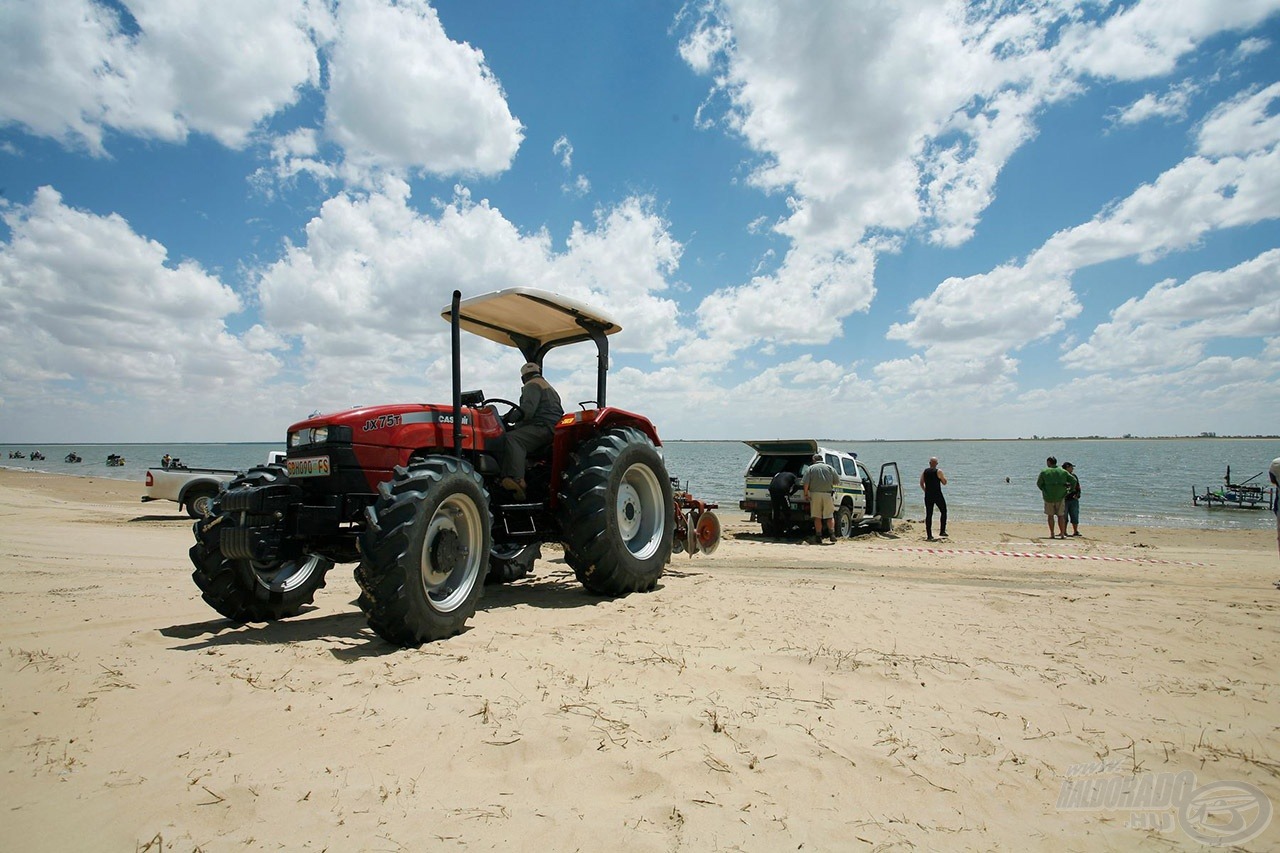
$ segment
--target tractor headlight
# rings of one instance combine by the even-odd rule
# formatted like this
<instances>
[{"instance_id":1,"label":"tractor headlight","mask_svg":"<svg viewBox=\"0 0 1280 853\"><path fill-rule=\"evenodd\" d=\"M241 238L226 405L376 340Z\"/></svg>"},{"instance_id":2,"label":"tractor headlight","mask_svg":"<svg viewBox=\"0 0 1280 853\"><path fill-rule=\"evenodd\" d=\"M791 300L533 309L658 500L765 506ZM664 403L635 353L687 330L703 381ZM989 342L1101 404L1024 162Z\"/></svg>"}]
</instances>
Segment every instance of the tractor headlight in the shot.
<instances>
[{"instance_id":1,"label":"tractor headlight","mask_svg":"<svg viewBox=\"0 0 1280 853\"><path fill-rule=\"evenodd\" d=\"M314 428L305 428L289 434L289 447L294 448L313 444L324 443L328 440L329 426Z\"/></svg>"}]
</instances>

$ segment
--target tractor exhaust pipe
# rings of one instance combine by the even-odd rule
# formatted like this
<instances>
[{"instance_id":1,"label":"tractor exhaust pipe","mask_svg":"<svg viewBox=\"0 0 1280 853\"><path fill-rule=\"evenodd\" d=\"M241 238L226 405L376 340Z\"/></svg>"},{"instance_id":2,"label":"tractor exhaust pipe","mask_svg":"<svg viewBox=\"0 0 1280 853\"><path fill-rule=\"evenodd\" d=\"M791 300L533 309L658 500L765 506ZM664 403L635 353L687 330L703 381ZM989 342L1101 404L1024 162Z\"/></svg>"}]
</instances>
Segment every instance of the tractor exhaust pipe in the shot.
<instances>
[{"instance_id":1,"label":"tractor exhaust pipe","mask_svg":"<svg viewBox=\"0 0 1280 853\"><path fill-rule=\"evenodd\" d=\"M461 460L462 454L461 372L460 367L460 322L459 318L461 293L456 289L452 296L450 321L451 333L452 402L453 412L453 433L454 455Z\"/></svg>"}]
</instances>

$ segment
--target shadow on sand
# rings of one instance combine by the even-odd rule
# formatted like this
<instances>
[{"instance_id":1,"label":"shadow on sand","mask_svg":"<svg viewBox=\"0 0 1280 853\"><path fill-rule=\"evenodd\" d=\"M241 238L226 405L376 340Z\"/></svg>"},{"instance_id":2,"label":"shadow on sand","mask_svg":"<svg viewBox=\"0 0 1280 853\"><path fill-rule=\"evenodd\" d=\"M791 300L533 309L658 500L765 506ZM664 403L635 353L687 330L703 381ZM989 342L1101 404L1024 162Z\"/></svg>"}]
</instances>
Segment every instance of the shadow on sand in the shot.
<instances>
[{"instance_id":1,"label":"shadow on sand","mask_svg":"<svg viewBox=\"0 0 1280 853\"><path fill-rule=\"evenodd\" d=\"M297 616L272 622L243 623L223 618L169 626L158 630L163 636L185 642L173 647L177 651L204 651L215 648L260 644L283 645L317 641L334 643L331 653L341 660L350 661L402 651L400 647L382 640L368 626L364 615L353 600L349 611L318 615L316 606L305 607ZM615 599L586 591L560 559L557 566L543 568L542 573L512 583L487 585L477 611L493 611L522 606L544 609L592 607ZM668 568L663 577L686 578L696 574ZM660 581L654 591L664 588Z\"/></svg>"}]
</instances>

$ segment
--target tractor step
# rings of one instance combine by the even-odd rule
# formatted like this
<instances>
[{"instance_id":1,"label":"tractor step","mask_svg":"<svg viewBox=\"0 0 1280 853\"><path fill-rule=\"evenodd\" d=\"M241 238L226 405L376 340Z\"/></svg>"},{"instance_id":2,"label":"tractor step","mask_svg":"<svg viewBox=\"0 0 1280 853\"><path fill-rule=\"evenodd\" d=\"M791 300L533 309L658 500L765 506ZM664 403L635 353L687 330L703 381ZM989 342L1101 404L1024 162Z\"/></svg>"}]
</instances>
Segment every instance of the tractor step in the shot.
<instances>
[{"instance_id":1,"label":"tractor step","mask_svg":"<svg viewBox=\"0 0 1280 853\"><path fill-rule=\"evenodd\" d=\"M528 536L538 533L538 528L535 518L546 509L543 503L513 503L505 504L500 507L501 512L495 514L495 521L499 522L507 536Z\"/></svg>"}]
</instances>

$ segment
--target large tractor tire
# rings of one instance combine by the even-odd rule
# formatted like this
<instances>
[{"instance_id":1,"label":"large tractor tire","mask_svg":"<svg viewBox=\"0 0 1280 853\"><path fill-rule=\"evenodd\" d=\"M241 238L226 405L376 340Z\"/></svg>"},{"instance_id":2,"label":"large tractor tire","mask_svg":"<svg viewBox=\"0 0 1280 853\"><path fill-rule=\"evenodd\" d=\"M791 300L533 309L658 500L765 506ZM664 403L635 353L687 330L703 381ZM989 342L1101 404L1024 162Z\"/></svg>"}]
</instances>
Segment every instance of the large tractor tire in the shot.
<instances>
[{"instance_id":1,"label":"large tractor tire","mask_svg":"<svg viewBox=\"0 0 1280 853\"><path fill-rule=\"evenodd\" d=\"M534 564L541 556L541 544L534 543L522 545L494 545L490 552L489 571L485 580L485 584L497 584L510 583L528 576L532 573Z\"/></svg>"},{"instance_id":2,"label":"large tractor tire","mask_svg":"<svg viewBox=\"0 0 1280 853\"><path fill-rule=\"evenodd\" d=\"M220 500L215 500L207 517L194 523L196 543L188 552L196 570L191 575L206 602L224 617L239 622L258 622L273 621L297 615L303 607L313 602L316 591L324 587L326 574L335 565L332 561L316 555L305 555L301 558L264 562L225 557L221 549L222 533L240 525L239 513L222 513ZM228 484L228 491L244 486L288 486L289 478L281 465L250 469Z\"/></svg>"},{"instance_id":3,"label":"large tractor tire","mask_svg":"<svg viewBox=\"0 0 1280 853\"><path fill-rule=\"evenodd\" d=\"M363 590L359 601L372 629L385 640L409 648L459 634L477 608L489 568L491 541L491 519L482 479L468 462L451 457L433 457L396 470L393 479L380 485L378 501L366 511L369 527L361 536L362 562L355 575Z\"/></svg>"},{"instance_id":4,"label":"large tractor tire","mask_svg":"<svg viewBox=\"0 0 1280 853\"><path fill-rule=\"evenodd\" d=\"M620 595L653 589L671 556L674 504L671 484L662 458L647 436L635 428L613 428L582 444L568 469L560 497L559 519L565 542L565 558L585 588L602 595Z\"/></svg>"}]
</instances>

